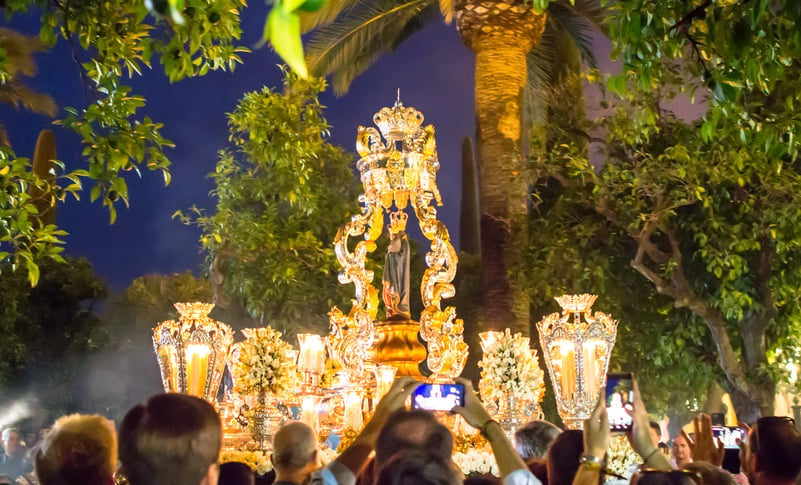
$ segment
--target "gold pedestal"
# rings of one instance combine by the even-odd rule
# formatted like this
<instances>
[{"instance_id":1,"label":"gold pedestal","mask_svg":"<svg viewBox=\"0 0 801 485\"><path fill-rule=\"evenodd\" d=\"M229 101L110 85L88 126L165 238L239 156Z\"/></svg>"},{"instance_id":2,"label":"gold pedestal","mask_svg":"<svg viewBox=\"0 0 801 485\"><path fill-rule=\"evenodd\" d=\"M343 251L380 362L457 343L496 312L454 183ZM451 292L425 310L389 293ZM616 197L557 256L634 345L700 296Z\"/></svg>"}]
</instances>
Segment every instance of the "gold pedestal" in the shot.
<instances>
[{"instance_id":1,"label":"gold pedestal","mask_svg":"<svg viewBox=\"0 0 801 485\"><path fill-rule=\"evenodd\" d=\"M420 363L426 360L427 354L426 347L420 342L419 337L420 324L403 315L395 315L384 321L375 322L375 339L371 351L373 355L373 361L377 364L391 365L397 368L396 376L411 376L421 380L425 378L419 367Z\"/></svg>"}]
</instances>

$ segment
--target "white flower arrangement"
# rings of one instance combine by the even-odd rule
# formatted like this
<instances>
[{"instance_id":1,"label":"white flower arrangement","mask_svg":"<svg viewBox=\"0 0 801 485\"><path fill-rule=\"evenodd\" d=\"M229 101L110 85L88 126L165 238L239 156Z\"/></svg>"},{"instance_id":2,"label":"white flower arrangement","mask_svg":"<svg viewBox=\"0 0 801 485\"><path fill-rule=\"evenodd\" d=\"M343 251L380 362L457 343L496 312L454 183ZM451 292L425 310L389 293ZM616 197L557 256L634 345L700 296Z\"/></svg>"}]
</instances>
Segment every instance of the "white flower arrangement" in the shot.
<instances>
[{"instance_id":1,"label":"white flower arrangement","mask_svg":"<svg viewBox=\"0 0 801 485\"><path fill-rule=\"evenodd\" d=\"M237 344L237 352L233 361L234 391L240 394L248 394L254 392L268 392L279 395L289 392L295 388L298 380L294 351L291 345L281 339L281 333L269 327L253 329L248 333L246 340Z\"/></svg>"},{"instance_id":2,"label":"white flower arrangement","mask_svg":"<svg viewBox=\"0 0 801 485\"><path fill-rule=\"evenodd\" d=\"M269 456L260 451L247 451L223 450L220 459L220 463L235 462L239 462L247 464L257 475L264 475L273 469Z\"/></svg>"},{"instance_id":3,"label":"white flower arrangement","mask_svg":"<svg viewBox=\"0 0 801 485\"><path fill-rule=\"evenodd\" d=\"M540 366L536 351L529 348L528 339L524 339L520 333L512 334L507 328L501 338L485 353L478 365L482 369L479 388L483 401L496 401L507 395L512 395L521 400L539 404L544 394L544 373Z\"/></svg>"},{"instance_id":4,"label":"white flower arrangement","mask_svg":"<svg viewBox=\"0 0 801 485\"><path fill-rule=\"evenodd\" d=\"M612 436L607 455L607 469L611 472L623 477L628 481L631 477L631 471L634 465L643 461L631 447L628 440L625 436Z\"/></svg>"},{"instance_id":5,"label":"white flower arrangement","mask_svg":"<svg viewBox=\"0 0 801 485\"><path fill-rule=\"evenodd\" d=\"M464 475L468 476L476 474L486 474L490 473L495 476L499 477L500 473L495 459L493 454L486 450L479 450L473 449L466 452L455 452L452 456L453 461L457 464Z\"/></svg>"}]
</instances>

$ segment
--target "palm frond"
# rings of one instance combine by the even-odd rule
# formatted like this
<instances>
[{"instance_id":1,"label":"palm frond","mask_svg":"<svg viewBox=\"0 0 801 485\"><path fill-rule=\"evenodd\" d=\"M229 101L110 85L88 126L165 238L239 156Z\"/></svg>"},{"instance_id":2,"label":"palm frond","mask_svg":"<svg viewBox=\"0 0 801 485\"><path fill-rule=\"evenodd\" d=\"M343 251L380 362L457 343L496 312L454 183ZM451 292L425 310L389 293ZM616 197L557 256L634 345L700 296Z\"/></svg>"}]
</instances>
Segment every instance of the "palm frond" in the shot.
<instances>
[{"instance_id":1,"label":"palm frond","mask_svg":"<svg viewBox=\"0 0 801 485\"><path fill-rule=\"evenodd\" d=\"M539 42L527 55L527 84L525 94L526 117L531 122L543 121L547 115L547 105L545 101L546 95L552 84L553 67L556 62L557 47L556 38L558 27L549 19L546 23L546 27Z\"/></svg>"},{"instance_id":2,"label":"palm frond","mask_svg":"<svg viewBox=\"0 0 801 485\"><path fill-rule=\"evenodd\" d=\"M396 0L386 0L375 5L370 2L363 2L335 22L316 31L306 45L306 61L311 73L320 76L332 74L332 85L337 95L346 92L353 79L367 69L381 53L392 50L411 33L410 29L417 30L424 25L423 19L434 18L438 11L438 4L431 0L410 0L400 3Z\"/></svg>"},{"instance_id":3,"label":"palm frond","mask_svg":"<svg viewBox=\"0 0 801 485\"><path fill-rule=\"evenodd\" d=\"M57 106L53 98L48 95L34 91L18 80L12 80L0 85L0 103L7 104L19 108L20 106L29 111L54 117L57 113Z\"/></svg>"},{"instance_id":4,"label":"palm frond","mask_svg":"<svg viewBox=\"0 0 801 485\"><path fill-rule=\"evenodd\" d=\"M600 35L607 35L606 16L606 9L596 0L575 0L575 6L564 0L556 2L550 2L548 9L549 18L557 24L559 29L569 34L578 49L583 61L593 68L597 67L597 62L593 50L593 45Z\"/></svg>"},{"instance_id":5,"label":"palm frond","mask_svg":"<svg viewBox=\"0 0 801 485\"><path fill-rule=\"evenodd\" d=\"M439 8L442 15L446 24L450 24L453 20L454 13L455 9L454 0L439 0Z\"/></svg>"},{"instance_id":6,"label":"palm frond","mask_svg":"<svg viewBox=\"0 0 801 485\"><path fill-rule=\"evenodd\" d=\"M34 53L45 51L43 43L38 37L29 37L7 28L0 28L0 49L5 50L5 63L4 67L9 76L13 77L19 75L31 76L36 74L36 64L33 58Z\"/></svg>"},{"instance_id":7,"label":"palm frond","mask_svg":"<svg viewBox=\"0 0 801 485\"><path fill-rule=\"evenodd\" d=\"M317 28L323 27L331 24L344 12L348 12L354 8L358 8L358 4L363 3L370 0L327 0L317 12L302 12L300 16L302 33L305 33Z\"/></svg>"}]
</instances>

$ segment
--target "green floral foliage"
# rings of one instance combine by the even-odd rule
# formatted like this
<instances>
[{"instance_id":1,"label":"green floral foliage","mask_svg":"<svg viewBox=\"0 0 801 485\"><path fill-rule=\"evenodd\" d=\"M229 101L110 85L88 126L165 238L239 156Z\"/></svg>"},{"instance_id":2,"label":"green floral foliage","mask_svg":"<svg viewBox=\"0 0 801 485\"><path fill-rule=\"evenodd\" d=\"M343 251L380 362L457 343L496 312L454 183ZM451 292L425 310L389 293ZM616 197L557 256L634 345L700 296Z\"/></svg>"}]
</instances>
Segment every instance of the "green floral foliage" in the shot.
<instances>
[{"instance_id":1,"label":"green floral foliage","mask_svg":"<svg viewBox=\"0 0 801 485\"><path fill-rule=\"evenodd\" d=\"M79 178L92 178L91 200L99 199L109 208L111 221L115 220L117 202L128 204L128 191L124 175L126 171L157 170L163 172L165 183L170 181L169 162L164 150L173 144L161 135L162 124L140 113L147 102L126 84L125 78L139 76L155 62L160 63L166 76L173 82L186 78L205 75L210 70L231 70L241 61L240 54L248 50L236 45L241 35L239 13L246 5L244 0L199 0L171 1L172 7L181 7L180 14L165 17L168 0L88 2L84 1L10 0L3 3L4 14L9 17L16 13L34 11L41 15L40 39L50 47L60 40L68 42L79 67L87 97L86 107L68 107L57 123L77 133L83 142L83 153L89 168L70 172L67 186L55 188L54 192L68 191L76 194L81 190ZM54 228L28 228L22 219L32 206L29 201L9 190L0 193L0 223L6 231L0 236L0 250L15 257L14 266L26 266L32 283L36 282L35 256L52 255L62 233ZM29 172L26 160L16 158L12 152L6 150L0 157L0 173L8 185L40 184ZM6 57L0 54L0 83L13 81Z\"/></svg>"},{"instance_id":2,"label":"green floral foliage","mask_svg":"<svg viewBox=\"0 0 801 485\"><path fill-rule=\"evenodd\" d=\"M216 214L208 215L196 210L198 217L194 220L203 230L201 242L209 254L212 271L209 279L222 278L221 286L225 294L243 302L250 313L264 321L277 322L290 331L326 328L326 314L333 305L348 301L347 291L353 288L337 284L336 275L339 269L332 244L338 228L358 209L356 178L350 167L352 155L326 142L328 126L316 95L325 89L324 81L317 79L306 81L291 73L287 73L282 93L267 88L246 94L229 117L230 136L235 148L221 151L216 170L211 176L217 185L212 194L217 198Z\"/></svg>"}]
</instances>

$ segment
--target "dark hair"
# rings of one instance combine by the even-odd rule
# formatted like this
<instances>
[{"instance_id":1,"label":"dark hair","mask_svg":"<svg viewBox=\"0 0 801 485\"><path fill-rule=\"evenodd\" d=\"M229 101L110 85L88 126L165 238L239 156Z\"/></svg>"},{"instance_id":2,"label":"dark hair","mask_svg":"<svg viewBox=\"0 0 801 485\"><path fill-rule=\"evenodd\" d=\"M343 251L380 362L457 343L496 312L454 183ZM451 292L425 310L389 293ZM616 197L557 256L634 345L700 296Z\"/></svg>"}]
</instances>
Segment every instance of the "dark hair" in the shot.
<instances>
[{"instance_id":1,"label":"dark hair","mask_svg":"<svg viewBox=\"0 0 801 485\"><path fill-rule=\"evenodd\" d=\"M255 477L253 472L247 464L240 462L228 462L221 464L220 469L218 485L255 485Z\"/></svg>"},{"instance_id":2,"label":"dark hair","mask_svg":"<svg viewBox=\"0 0 801 485\"><path fill-rule=\"evenodd\" d=\"M527 423L515 431L514 436L515 447L522 458L525 460L533 458L545 458L547 454L548 448L555 438L560 434L561 430L550 422L539 420L535 420Z\"/></svg>"},{"instance_id":3,"label":"dark hair","mask_svg":"<svg viewBox=\"0 0 801 485\"><path fill-rule=\"evenodd\" d=\"M580 458L583 453L583 435L581 430L566 430L561 433L552 443L548 451L547 460L548 485L571 485L575 475L579 467Z\"/></svg>"},{"instance_id":4,"label":"dark hair","mask_svg":"<svg viewBox=\"0 0 801 485\"><path fill-rule=\"evenodd\" d=\"M378 471L376 485L462 485L462 479L448 460L436 454L424 449L414 449L408 448L394 454L388 461L381 464Z\"/></svg>"},{"instance_id":5,"label":"dark hair","mask_svg":"<svg viewBox=\"0 0 801 485\"><path fill-rule=\"evenodd\" d=\"M752 451L757 457L756 471L764 473L771 478L788 481L795 481L801 473L801 432L796 428L794 420L784 417L771 416L758 419L749 437L749 445Z\"/></svg>"},{"instance_id":6,"label":"dark hair","mask_svg":"<svg viewBox=\"0 0 801 485\"><path fill-rule=\"evenodd\" d=\"M649 470L640 472L637 485L702 485L701 473L696 472L692 472L688 470L674 470L670 471L660 470Z\"/></svg>"},{"instance_id":7,"label":"dark hair","mask_svg":"<svg viewBox=\"0 0 801 485\"><path fill-rule=\"evenodd\" d=\"M734 485L734 477L730 472L720 467L714 465L708 462L698 461L686 465L684 469L700 473L702 478L703 485Z\"/></svg>"},{"instance_id":8,"label":"dark hair","mask_svg":"<svg viewBox=\"0 0 801 485\"><path fill-rule=\"evenodd\" d=\"M526 464L529 470L542 484L548 484L547 461L543 458L534 458L526 461Z\"/></svg>"},{"instance_id":9,"label":"dark hair","mask_svg":"<svg viewBox=\"0 0 801 485\"><path fill-rule=\"evenodd\" d=\"M453 449L453 437L449 429L437 421L436 417L430 412L422 410L409 410L401 409L391 414L378 435L375 453L375 459L379 466L388 460L399 451L412 448L421 448L447 461L451 460Z\"/></svg>"},{"instance_id":10,"label":"dark hair","mask_svg":"<svg viewBox=\"0 0 801 485\"><path fill-rule=\"evenodd\" d=\"M462 485L501 485L502 481L497 477L491 474L482 474L480 475L476 475L465 478Z\"/></svg>"},{"instance_id":11,"label":"dark hair","mask_svg":"<svg viewBox=\"0 0 801 485\"><path fill-rule=\"evenodd\" d=\"M654 421L650 421L649 423L649 427L655 431L656 431L659 436L661 436L662 432L661 427L658 423Z\"/></svg>"},{"instance_id":12,"label":"dark hair","mask_svg":"<svg viewBox=\"0 0 801 485\"><path fill-rule=\"evenodd\" d=\"M196 397L182 394L171 393L152 396L146 403L134 406L125 416L119 429L119 454L123 473L132 485L197 485L206 475L210 466L217 463L222 443L222 430L219 416L209 403Z\"/></svg>"}]
</instances>

